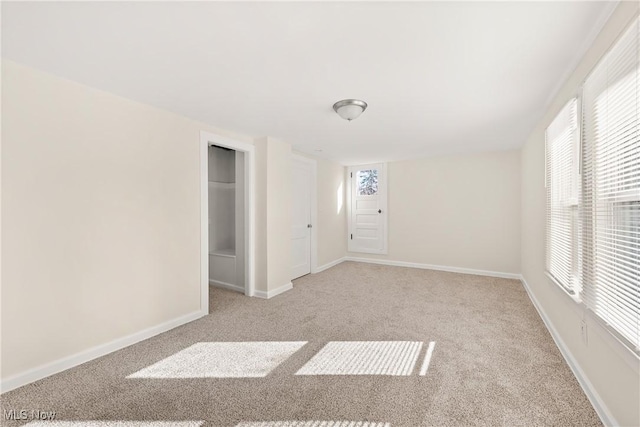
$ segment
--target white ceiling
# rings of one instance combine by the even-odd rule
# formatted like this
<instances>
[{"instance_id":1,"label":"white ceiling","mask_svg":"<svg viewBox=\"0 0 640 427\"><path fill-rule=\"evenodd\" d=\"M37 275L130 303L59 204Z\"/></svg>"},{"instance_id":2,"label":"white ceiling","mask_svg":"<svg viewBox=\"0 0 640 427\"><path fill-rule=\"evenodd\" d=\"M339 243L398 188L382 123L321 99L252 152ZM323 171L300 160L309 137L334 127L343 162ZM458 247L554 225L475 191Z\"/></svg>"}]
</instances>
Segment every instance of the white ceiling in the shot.
<instances>
[{"instance_id":1,"label":"white ceiling","mask_svg":"<svg viewBox=\"0 0 640 427\"><path fill-rule=\"evenodd\" d=\"M325 156L349 164L443 154L517 148L524 143L559 85L564 81L610 13L615 3L599 2L378 2L272 3L186 2L128 2L2 3L2 56L75 81L187 116L218 127L254 136L272 136L291 143L295 149ZM344 98L361 98L370 104L361 118L349 123L332 111L332 103Z\"/></svg>"}]
</instances>

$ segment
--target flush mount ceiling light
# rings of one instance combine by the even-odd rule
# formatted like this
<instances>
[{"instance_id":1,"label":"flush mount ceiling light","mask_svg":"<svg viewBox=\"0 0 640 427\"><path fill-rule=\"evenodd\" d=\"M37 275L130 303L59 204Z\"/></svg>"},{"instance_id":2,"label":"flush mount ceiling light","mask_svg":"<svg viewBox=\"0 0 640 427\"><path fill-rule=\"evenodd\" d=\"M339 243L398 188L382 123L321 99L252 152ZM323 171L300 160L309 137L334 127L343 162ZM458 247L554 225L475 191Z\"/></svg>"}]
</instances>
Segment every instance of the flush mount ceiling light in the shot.
<instances>
[{"instance_id":1,"label":"flush mount ceiling light","mask_svg":"<svg viewBox=\"0 0 640 427\"><path fill-rule=\"evenodd\" d=\"M333 105L333 109L338 115L344 119L349 121L353 120L357 118L364 112L367 107L367 103L361 100L353 99L346 99L337 102Z\"/></svg>"}]
</instances>

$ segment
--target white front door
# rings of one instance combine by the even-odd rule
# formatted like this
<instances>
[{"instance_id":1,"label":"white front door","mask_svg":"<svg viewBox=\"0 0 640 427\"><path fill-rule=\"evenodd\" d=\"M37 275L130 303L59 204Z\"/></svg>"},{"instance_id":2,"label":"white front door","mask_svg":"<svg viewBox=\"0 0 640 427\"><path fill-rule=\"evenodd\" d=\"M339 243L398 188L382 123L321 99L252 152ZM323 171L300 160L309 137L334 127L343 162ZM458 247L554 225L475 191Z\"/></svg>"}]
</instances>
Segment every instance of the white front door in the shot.
<instances>
[{"instance_id":1,"label":"white front door","mask_svg":"<svg viewBox=\"0 0 640 427\"><path fill-rule=\"evenodd\" d=\"M369 165L349 167L350 189L350 202L348 248L349 252L379 253L383 254L387 253L386 240L387 210L387 196L386 173L384 164Z\"/></svg>"},{"instance_id":2,"label":"white front door","mask_svg":"<svg viewBox=\"0 0 640 427\"><path fill-rule=\"evenodd\" d=\"M311 196L312 174L312 164L293 157L292 174L292 243L291 247L292 273L292 279L311 273L311 228L313 225L311 222Z\"/></svg>"}]
</instances>

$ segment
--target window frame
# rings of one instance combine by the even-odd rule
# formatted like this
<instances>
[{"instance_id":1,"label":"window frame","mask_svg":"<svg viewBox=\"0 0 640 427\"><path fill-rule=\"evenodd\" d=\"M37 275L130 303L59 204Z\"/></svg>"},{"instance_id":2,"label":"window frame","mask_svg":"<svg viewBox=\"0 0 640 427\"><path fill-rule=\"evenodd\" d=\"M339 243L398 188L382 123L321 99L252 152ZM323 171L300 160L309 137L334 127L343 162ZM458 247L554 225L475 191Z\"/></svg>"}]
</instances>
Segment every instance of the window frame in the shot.
<instances>
[{"instance_id":1,"label":"window frame","mask_svg":"<svg viewBox=\"0 0 640 427\"><path fill-rule=\"evenodd\" d=\"M605 330L608 334L598 334L602 338L622 357L624 361L638 372L638 362L640 358L640 344L634 343L620 332L590 306L582 297L585 289L582 282L582 267L580 260L575 267L579 269L579 292L572 294L549 273L547 261L548 235L545 230L545 271L547 278L575 303L576 309L580 311L584 322L588 317ZM584 102L583 89L586 83L607 56L634 25L640 25L640 15L636 14L629 22L625 28L607 50L594 65L582 81L576 93L571 96L570 102L575 99L577 100L577 117L578 145L577 152L578 160L577 164L578 168L577 177L581 184L583 180L584 160L584 127L583 106ZM609 203L611 204L630 201L639 201L640 190L632 189ZM581 257L587 242L579 241L577 245L573 247L573 252ZM578 229L578 234L581 235L583 225L580 211L579 216L573 221ZM546 132L545 128L545 193L547 190L547 155ZM582 201L584 188L579 188L578 197L578 209L582 210L583 206ZM592 232L591 245L596 246L595 221ZM640 98L640 87L636 91ZM566 107L562 107L558 114ZM545 214L549 208L545 207Z\"/></svg>"},{"instance_id":2,"label":"window frame","mask_svg":"<svg viewBox=\"0 0 640 427\"><path fill-rule=\"evenodd\" d=\"M570 209L572 230L571 235L571 274L574 282L569 286L562 283L550 270L550 248L548 240L550 236L549 225L549 205L545 206L545 274L549 279L574 301L581 303L580 292L581 294L579 259L580 248L579 205L581 186L581 155L582 151L581 105L582 98L579 94L572 97L559 110L545 131L545 193L546 203L549 203L549 194L552 183L548 182L549 150L548 129L559 116L568 108L571 103L575 102L575 118L576 127L573 132L573 160L571 173L572 177L572 197L567 199L567 205Z\"/></svg>"}]
</instances>

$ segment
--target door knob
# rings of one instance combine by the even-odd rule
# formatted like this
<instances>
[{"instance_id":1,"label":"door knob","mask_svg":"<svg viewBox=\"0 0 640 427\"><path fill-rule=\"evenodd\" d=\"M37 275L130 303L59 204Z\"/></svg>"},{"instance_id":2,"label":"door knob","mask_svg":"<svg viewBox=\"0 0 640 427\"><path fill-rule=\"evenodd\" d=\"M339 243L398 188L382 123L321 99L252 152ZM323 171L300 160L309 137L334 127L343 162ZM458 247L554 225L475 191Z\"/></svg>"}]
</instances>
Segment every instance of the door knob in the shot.
<instances>
[{"instance_id":1,"label":"door knob","mask_svg":"<svg viewBox=\"0 0 640 427\"><path fill-rule=\"evenodd\" d=\"M307 228L312 228L312 224L307 224Z\"/></svg>"},{"instance_id":2,"label":"door knob","mask_svg":"<svg viewBox=\"0 0 640 427\"><path fill-rule=\"evenodd\" d=\"M381 213L383 211L380 209L378 209L378 213Z\"/></svg>"}]
</instances>

